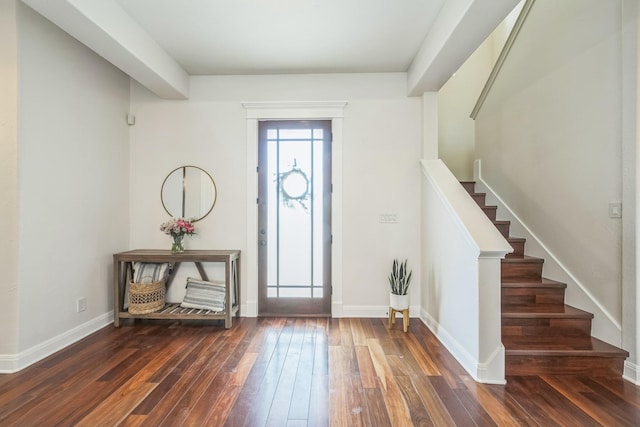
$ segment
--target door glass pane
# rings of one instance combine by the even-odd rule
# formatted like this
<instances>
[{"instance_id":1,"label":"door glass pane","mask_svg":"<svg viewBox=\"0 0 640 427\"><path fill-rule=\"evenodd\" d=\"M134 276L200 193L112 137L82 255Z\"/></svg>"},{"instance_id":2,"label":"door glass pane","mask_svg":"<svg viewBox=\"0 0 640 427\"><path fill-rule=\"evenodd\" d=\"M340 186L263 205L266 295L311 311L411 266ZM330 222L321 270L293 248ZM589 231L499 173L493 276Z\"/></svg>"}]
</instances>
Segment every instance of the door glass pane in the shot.
<instances>
[{"instance_id":1,"label":"door glass pane","mask_svg":"<svg viewBox=\"0 0 640 427\"><path fill-rule=\"evenodd\" d=\"M273 179L268 191L268 209L267 232L268 237L267 298L321 298L323 282L323 202L322 173L323 151L322 140L316 140L317 132L311 129L277 129L267 134L267 175Z\"/></svg>"},{"instance_id":2,"label":"door glass pane","mask_svg":"<svg viewBox=\"0 0 640 427\"><path fill-rule=\"evenodd\" d=\"M321 298L324 284L323 271L323 266L324 262L323 255L324 243L323 239L324 221L324 211L323 200L324 192L323 185L324 181L323 170L323 145L322 140L314 141L313 142L313 172L313 190L312 194L313 202L313 234L314 238L313 243L313 276L314 296ZM322 130L320 129L320 134L319 138L322 138Z\"/></svg>"}]
</instances>

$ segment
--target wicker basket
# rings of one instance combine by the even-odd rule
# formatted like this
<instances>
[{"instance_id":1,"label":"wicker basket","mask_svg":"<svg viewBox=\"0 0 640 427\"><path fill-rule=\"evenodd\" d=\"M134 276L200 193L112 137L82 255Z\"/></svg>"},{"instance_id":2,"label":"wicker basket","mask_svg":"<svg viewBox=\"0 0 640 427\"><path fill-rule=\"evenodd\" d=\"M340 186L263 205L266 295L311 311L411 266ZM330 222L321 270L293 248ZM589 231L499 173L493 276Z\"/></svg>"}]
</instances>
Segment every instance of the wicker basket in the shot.
<instances>
[{"instance_id":1,"label":"wicker basket","mask_svg":"<svg viewBox=\"0 0 640 427\"><path fill-rule=\"evenodd\" d=\"M156 312L164 307L165 303L166 288L164 279L159 281L147 283L140 283L130 282L129 291L129 304L128 311L132 314L144 314Z\"/></svg>"}]
</instances>

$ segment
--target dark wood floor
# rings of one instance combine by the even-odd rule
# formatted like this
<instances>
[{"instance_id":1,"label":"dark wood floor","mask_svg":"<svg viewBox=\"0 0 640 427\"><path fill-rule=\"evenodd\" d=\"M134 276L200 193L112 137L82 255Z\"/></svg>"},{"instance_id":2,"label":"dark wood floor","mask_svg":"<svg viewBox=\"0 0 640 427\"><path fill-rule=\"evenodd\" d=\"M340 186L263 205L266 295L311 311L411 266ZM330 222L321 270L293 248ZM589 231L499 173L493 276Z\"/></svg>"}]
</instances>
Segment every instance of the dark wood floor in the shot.
<instances>
[{"instance_id":1,"label":"dark wood floor","mask_svg":"<svg viewBox=\"0 0 640 427\"><path fill-rule=\"evenodd\" d=\"M327 426L409 426L413 425L458 426L640 426L640 389L619 378L578 376L508 377L506 386L478 384L474 382L420 321L414 319L407 334L402 332L401 322L388 331L384 319L330 319L242 318L229 331L217 326L189 323L144 323L126 324L120 328L108 327L17 374L0 375L0 426L181 426Z\"/></svg>"}]
</instances>

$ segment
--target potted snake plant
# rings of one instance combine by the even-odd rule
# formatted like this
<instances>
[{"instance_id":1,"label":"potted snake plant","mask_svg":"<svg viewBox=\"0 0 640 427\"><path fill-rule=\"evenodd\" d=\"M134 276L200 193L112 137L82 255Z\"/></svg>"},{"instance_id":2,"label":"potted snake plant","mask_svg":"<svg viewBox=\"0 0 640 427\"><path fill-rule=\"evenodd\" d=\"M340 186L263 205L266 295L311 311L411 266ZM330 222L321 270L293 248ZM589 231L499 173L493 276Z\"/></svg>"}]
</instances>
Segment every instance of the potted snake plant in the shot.
<instances>
[{"instance_id":1,"label":"potted snake plant","mask_svg":"<svg viewBox=\"0 0 640 427\"><path fill-rule=\"evenodd\" d=\"M407 269L407 260L400 262L396 259L394 259L391 272L388 278L391 287L390 296L390 306L394 309L399 311L404 310L409 308L409 295L407 294L412 278L412 271Z\"/></svg>"}]
</instances>

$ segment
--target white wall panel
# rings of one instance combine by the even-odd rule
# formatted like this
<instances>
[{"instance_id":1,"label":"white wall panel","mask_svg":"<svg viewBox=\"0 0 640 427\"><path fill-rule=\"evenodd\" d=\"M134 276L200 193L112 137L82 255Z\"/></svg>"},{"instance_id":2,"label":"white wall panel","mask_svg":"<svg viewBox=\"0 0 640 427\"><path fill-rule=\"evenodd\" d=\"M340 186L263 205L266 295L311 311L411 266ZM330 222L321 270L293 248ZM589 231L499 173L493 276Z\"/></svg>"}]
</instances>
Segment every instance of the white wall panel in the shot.
<instances>
[{"instance_id":1,"label":"white wall panel","mask_svg":"<svg viewBox=\"0 0 640 427\"><path fill-rule=\"evenodd\" d=\"M19 86L19 221L19 352L26 354L38 347L40 356L56 348L56 336L68 345L67 333L100 318L104 324L112 307L111 266L112 253L128 249L129 226L128 185L128 129L125 118L129 107L129 78L107 62L20 2L18 6ZM87 298L87 310L77 314L75 301L81 297Z\"/></svg>"}]
</instances>

